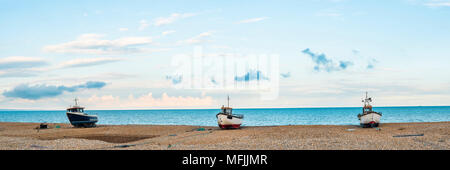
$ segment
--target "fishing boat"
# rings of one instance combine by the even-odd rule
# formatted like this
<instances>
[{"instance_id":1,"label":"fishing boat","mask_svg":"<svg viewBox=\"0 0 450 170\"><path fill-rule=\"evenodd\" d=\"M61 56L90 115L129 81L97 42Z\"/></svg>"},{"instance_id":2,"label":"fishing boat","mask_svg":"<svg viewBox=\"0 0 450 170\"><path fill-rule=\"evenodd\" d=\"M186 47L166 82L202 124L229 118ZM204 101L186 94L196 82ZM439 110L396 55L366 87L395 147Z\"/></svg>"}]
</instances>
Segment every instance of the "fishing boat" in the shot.
<instances>
[{"instance_id":1,"label":"fishing boat","mask_svg":"<svg viewBox=\"0 0 450 170\"><path fill-rule=\"evenodd\" d=\"M357 115L360 121L360 125L365 128L366 127L378 127L380 123L380 121L382 114L381 112L376 112L371 109L373 109L371 104L369 103L372 102L372 98L370 97L368 97L368 93L366 91L366 97L362 101L364 104L363 109L363 113Z\"/></svg>"},{"instance_id":2,"label":"fishing boat","mask_svg":"<svg viewBox=\"0 0 450 170\"><path fill-rule=\"evenodd\" d=\"M241 125L243 121L244 116L240 114L234 114L232 113L232 109L229 105L229 95L228 97L228 103L227 107L223 106L221 108L221 112L219 112L216 116L218 120L218 126L222 129L235 129L240 128Z\"/></svg>"},{"instance_id":3,"label":"fishing boat","mask_svg":"<svg viewBox=\"0 0 450 170\"><path fill-rule=\"evenodd\" d=\"M96 122L98 121L98 117L95 115L89 115L84 112L84 107L79 106L78 103L78 99L75 99L75 105L68 108L66 113L69 120L72 125L76 127L94 127Z\"/></svg>"}]
</instances>

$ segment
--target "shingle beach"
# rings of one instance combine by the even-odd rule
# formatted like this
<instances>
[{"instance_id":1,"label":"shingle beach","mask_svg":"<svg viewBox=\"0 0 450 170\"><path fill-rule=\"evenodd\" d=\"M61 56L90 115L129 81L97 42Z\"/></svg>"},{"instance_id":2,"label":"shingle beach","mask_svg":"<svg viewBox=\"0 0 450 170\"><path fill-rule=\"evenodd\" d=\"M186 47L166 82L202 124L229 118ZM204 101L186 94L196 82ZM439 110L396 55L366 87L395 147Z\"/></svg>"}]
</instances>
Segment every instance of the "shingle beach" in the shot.
<instances>
[{"instance_id":1,"label":"shingle beach","mask_svg":"<svg viewBox=\"0 0 450 170\"><path fill-rule=\"evenodd\" d=\"M202 150L216 149L221 150L227 149L250 150L339 150L345 149L368 150L446 150L450 150L450 122L416 123L386 123L377 128L363 128L353 125L301 125L279 126L244 127L234 130L222 130L218 127L167 125L99 125L94 128L74 128L69 124L48 124L48 129L37 129L40 123L26 123L0 122L0 150L104 150L121 149L144 150L181 150L185 149Z\"/></svg>"}]
</instances>

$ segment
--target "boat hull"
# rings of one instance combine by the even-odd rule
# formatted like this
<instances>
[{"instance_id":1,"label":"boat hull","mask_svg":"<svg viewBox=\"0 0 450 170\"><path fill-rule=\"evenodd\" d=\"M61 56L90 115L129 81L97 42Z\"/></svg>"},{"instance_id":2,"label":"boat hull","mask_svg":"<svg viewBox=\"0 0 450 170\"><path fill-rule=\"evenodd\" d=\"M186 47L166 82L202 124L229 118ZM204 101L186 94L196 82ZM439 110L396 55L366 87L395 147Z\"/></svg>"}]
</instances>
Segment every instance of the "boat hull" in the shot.
<instances>
[{"instance_id":1,"label":"boat hull","mask_svg":"<svg viewBox=\"0 0 450 170\"><path fill-rule=\"evenodd\" d=\"M367 114L360 116L360 125L363 127L378 127L380 123L381 115L376 113L370 113L368 114Z\"/></svg>"},{"instance_id":2,"label":"boat hull","mask_svg":"<svg viewBox=\"0 0 450 170\"><path fill-rule=\"evenodd\" d=\"M236 129L240 128L240 125L242 124L235 124L227 125L223 125L219 124L219 127L222 129Z\"/></svg>"},{"instance_id":3,"label":"boat hull","mask_svg":"<svg viewBox=\"0 0 450 170\"><path fill-rule=\"evenodd\" d=\"M68 112L67 111L67 116L71 124L76 127L91 127L95 126L95 124L98 120L97 116L95 115L87 115L82 113Z\"/></svg>"},{"instance_id":4,"label":"boat hull","mask_svg":"<svg viewBox=\"0 0 450 170\"><path fill-rule=\"evenodd\" d=\"M223 114L219 114L217 115L218 121L218 126L223 129L235 129L240 128L241 125L243 121L241 118L237 118L237 117L230 116Z\"/></svg>"}]
</instances>

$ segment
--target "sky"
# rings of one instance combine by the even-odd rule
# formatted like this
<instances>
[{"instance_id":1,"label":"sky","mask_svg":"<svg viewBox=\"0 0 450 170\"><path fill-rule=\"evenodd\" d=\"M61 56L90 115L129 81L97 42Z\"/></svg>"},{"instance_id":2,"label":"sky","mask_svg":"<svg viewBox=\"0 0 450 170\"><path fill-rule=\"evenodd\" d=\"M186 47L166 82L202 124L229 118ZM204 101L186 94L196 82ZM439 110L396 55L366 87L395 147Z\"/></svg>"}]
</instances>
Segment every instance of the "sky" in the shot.
<instances>
[{"instance_id":1,"label":"sky","mask_svg":"<svg viewBox=\"0 0 450 170\"><path fill-rule=\"evenodd\" d=\"M229 94L231 106L236 108L305 107L359 107L366 91L373 97L375 106L435 106L450 105L450 0L369 0L365 1L343 0L325 0L239 1L235 0L221 1L180 0L160 1L69 0L65 1L0 0L0 109L20 109L59 110L71 105L75 97L88 109L185 109L218 108L226 103Z\"/></svg>"}]
</instances>

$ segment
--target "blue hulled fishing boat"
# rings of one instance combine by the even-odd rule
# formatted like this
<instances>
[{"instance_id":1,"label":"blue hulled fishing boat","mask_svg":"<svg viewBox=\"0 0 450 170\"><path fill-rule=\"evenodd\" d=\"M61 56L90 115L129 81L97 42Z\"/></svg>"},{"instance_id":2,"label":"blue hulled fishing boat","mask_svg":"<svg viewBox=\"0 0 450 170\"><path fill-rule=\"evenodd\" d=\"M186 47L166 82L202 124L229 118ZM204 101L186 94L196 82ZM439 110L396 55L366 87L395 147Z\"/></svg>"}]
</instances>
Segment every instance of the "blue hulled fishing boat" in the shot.
<instances>
[{"instance_id":1,"label":"blue hulled fishing boat","mask_svg":"<svg viewBox=\"0 0 450 170\"><path fill-rule=\"evenodd\" d=\"M89 115L84 112L84 107L79 106L78 103L78 99L75 99L75 105L68 108L66 113L69 120L72 125L76 127L94 127L96 122L98 121L98 117L95 115Z\"/></svg>"}]
</instances>

